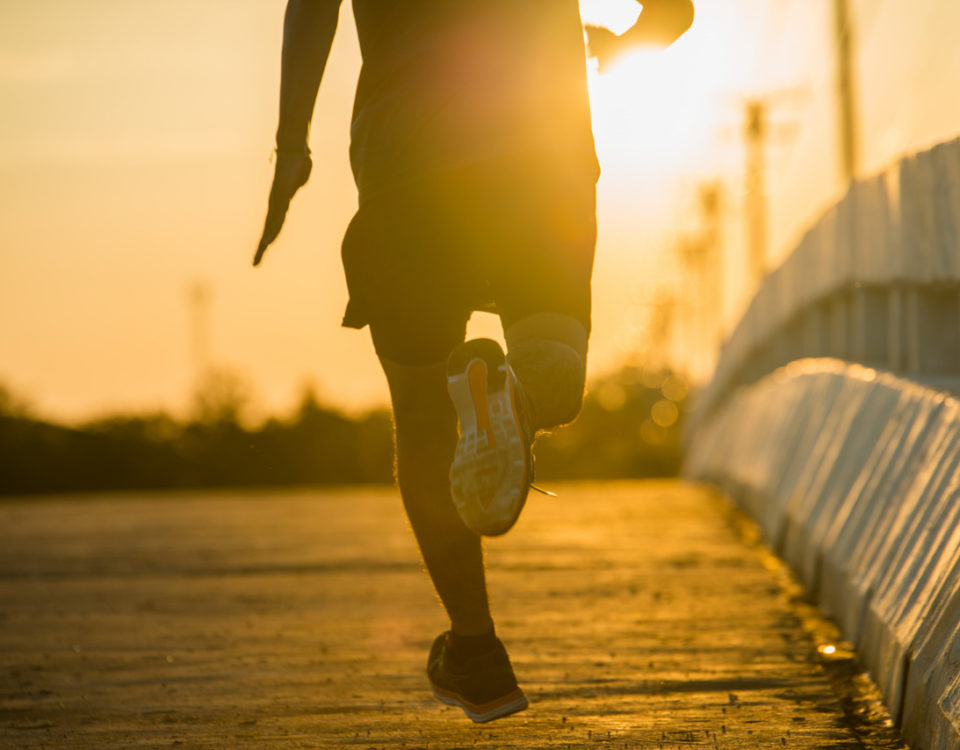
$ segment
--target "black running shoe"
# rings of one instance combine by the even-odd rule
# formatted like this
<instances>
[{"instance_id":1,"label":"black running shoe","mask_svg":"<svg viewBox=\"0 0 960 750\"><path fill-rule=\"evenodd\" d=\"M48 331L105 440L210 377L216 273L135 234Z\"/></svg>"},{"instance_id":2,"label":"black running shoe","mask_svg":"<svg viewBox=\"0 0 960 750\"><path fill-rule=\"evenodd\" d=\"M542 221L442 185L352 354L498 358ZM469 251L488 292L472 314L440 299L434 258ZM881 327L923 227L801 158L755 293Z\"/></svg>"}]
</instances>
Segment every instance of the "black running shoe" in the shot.
<instances>
[{"instance_id":1,"label":"black running shoe","mask_svg":"<svg viewBox=\"0 0 960 750\"><path fill-rule=\"evenodd\" d=\"M435 639L428 658L427 673L435 698L448 705L458 706L476 723L487 722L525 709L528 705L527 698L517 684L510 661L505 649L499 640L494 648L487 652L460 660L452 654L448 633L443 633Z\"/></svg>"}]
</instances>

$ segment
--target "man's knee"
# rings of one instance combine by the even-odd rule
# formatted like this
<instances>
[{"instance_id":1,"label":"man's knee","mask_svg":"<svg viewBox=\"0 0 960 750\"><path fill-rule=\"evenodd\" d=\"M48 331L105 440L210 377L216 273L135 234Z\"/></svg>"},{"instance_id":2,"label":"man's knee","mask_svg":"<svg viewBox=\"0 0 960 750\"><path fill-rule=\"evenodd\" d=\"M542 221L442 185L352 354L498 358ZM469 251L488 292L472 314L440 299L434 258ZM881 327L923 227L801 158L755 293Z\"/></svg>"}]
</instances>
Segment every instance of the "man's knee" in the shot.
<instances>
[{"instance_id":1,"label":"man's knee","mask_svg":"<svg viewBox=\"0 0 960 750\"><path fill-rule=\"evenodd\" d=\"M582 406L585 382L588 330L582 322L571 315L546 312L528 316L514 322L505 331L510 364L534 406L538 429L548 429L575 421Z\"/></svg>"},{"instance_id":2,"label":"man's knee","mask_svg":"<svg viewBox=\"0 0 960 750\"><path fill-rule=\"evenodd\" d=\"M541 429L551 429L574 421L579 413L582 406L586 371L586 362L577 350L563 342L541 339L524 339L515 343L510 352L510 364L534 408L537 427Z\"/></svg>"},{"instance_id":3,"label":"man's knee","mask_svg":"<svg viewBox=\"0 0 960 750\"><path fill-rule=\"evenodd\" d=\"M551 341L565 344L574 350L582 360L586 361L589 332L584 323L574 316L562 313L545 312L526 316L511 323L504 332L506 342L510 352L524 341L533 340Z\"/></svg>"}]
</instances>

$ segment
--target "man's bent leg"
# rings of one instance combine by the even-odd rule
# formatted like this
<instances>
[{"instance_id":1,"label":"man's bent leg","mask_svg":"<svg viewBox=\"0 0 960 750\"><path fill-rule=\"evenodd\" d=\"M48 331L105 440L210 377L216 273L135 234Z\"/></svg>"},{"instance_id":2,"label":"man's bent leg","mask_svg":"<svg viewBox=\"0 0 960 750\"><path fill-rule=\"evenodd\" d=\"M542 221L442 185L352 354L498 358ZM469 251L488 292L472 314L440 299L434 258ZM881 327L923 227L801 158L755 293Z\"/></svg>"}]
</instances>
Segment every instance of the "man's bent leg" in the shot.
<instances>
[{"instance_id":1,"label":"man's bent leg","mask_svg":"<svg viewBox=\"0 0 960 750\"><path fill-rule=\"evenodd\" d=\"M582 323L572 316L558 313L538 313L519 319L506 327L505 336L508 347L508 360L530 402L537 429L548 429L572 422L580 411L584 391L588 334Z\"/></svg>"},{"instance_id":2,"label":"man's bent leg","mask_svg":"<svg viewBox=\"0 0 960 750\"><path fill-rule=\"evenodd\" d=\"M457 416L447 394L445 362L427 365L403 365L380 359L390 387L396 431L396 476L406 511L436 590L449 616L455 634L467 636L488 633L494 628L489 610L480 538L465 527L451 499L448 474L457 442Z\"/></svg>"},{"instance_id":3,"label":"man's bent leg","mask_svg":"<svg viewBox=\"0 0 960 750\"><path fill-rule=\"evenodd\" d=\"M448 390L460 419L461 430L450 473L450 485L456 507L466 526L478 534L496 536L507 532L516 522L524 506L533 477L532 447L537 431L573 422L582 407L587 337L586 328L573 316L553 313L537 313L521 317L505 328L510 352L505 356L499 344L489 339L475 339L455 346L448 359Z\"/></svg>"}]
</instances>

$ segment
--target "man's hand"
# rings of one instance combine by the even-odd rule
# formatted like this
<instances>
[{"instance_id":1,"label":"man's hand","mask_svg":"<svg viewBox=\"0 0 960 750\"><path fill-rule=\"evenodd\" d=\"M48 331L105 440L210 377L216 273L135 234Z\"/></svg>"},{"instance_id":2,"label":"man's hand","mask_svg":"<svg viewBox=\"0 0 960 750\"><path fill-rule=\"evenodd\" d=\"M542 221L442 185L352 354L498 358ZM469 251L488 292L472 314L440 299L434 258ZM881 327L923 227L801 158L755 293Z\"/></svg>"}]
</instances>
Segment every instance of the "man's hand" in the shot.
<instances>
[{"instance_id":1,"label":"man's hand","mask_svg":"<svg viewBox=\"0 0 960 750\"><path fill-rule=\"evenodd\" d=\"M602 26L588 25L585 28L587 35L589 55L597 59L600 72L604 72L611 62L618 56L620 49L617 35L609 29Z\"/></svg>"},{"instance_id":2,"label":"man's hand","mask_svg":"<svg viewBox=\"0 0 960 750\"><path fill-rule=\"evenodd\" d=\"M306 145L309 139L309 126L318 91L337 26L339 10L342 0L288 0L284 21L284 36L281 63L281 78L279 116L276 138L278 147L275 171L264 229L253 262L254 267L260 263L266 250L279 234L292 198L298 189L307 182L312 168L312 163Z\"/></svg>"},{"instance_id":3,"label":"man's hand","mask_svg":"<svg viewBox=\"0 0 960 750\"><path fill-rule=\"evenodd\" d=\"M694 8L691 0L647 0L642 3L643 9L634 26L622 34L618 35L603 27L588 25L586 29L590 56L597 58L601 73L630 50L642 47L667 48L691 26L694 18Z\"/></svg>"},{"instance_id":4,"label":"man's hand","mask_svg":"<svg viewBox=\"0 0 960 750\"><path fill-rule=\"evenodd\" d=\"M266 250L277 237L282 227L291 201L297 190L307 182L312 168L312 161L306 152L293 154L278 152L276 158L276 166L268 203L268 209L263 232L253 262L254 267L259 265Z\"/></svg>"}]
</instances>

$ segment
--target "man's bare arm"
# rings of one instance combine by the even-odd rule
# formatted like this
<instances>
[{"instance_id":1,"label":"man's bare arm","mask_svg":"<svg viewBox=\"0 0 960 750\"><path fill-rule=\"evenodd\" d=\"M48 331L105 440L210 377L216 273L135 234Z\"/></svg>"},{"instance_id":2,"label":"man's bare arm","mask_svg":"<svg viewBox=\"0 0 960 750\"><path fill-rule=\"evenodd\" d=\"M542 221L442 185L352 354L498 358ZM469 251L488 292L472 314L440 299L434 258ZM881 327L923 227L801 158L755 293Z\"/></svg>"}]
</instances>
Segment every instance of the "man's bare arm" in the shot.
<instances>
[{"instance_id":1,"label":"man's bare arm","mask_svg":"<svg viewBox=\"0 0 960 750\"><path fill-rule=\"evenodd\" d=\"M294 193L308 180L312 167L308 145L309 127L319 88L337 26L341 0L289 0L285 13L278 128L276 136L276 164L264 229L253 262L255 266L259 264L267 248L278 236Z\"/></svg>"},{"instance_id":2,"label":"man's bare arm","mask_svg":"<svg viewBox=\"0 0 960 750\"><path fill-rule=\"evenodd\" d=\"M277 136L277 148L282 151L304 149L307 144L310 123L318 91L337 26L341 0L288 0L284 20L279 117Z\"/></svg>"},{"instance_id":3,"label":"man's bare arm","mask_svg":"<svg viewBox=\"0 0 960 750\"><path fill-rule=\"evenodd\" d=\"M643 9L634 26L622 34L616 35L604 27L587 26L588 39L591 55L597 57L602 69L626 52L633 48L646 47L667 47L689 29L694 20L694 7L691 0L646 0L642 3Z\"/></svg>"}]
</instances>

